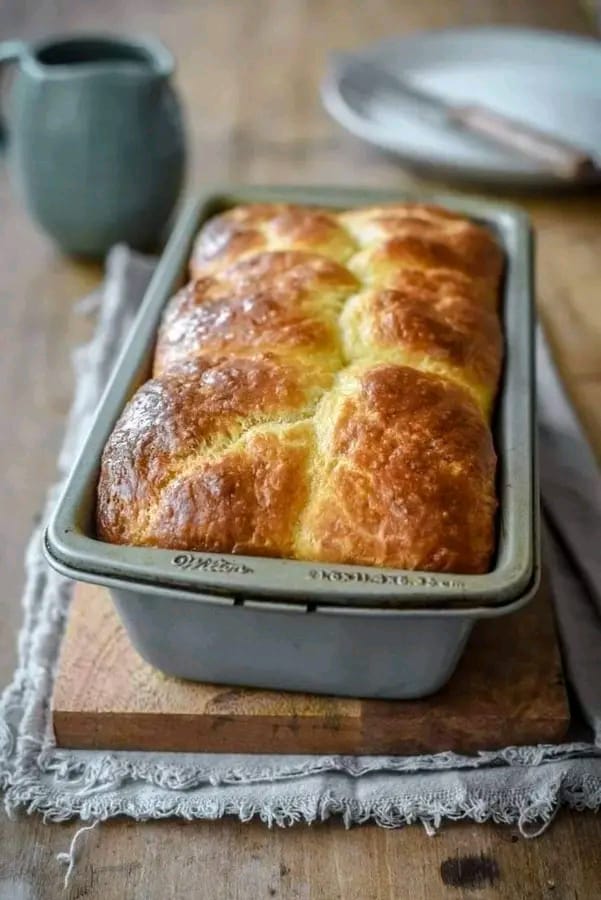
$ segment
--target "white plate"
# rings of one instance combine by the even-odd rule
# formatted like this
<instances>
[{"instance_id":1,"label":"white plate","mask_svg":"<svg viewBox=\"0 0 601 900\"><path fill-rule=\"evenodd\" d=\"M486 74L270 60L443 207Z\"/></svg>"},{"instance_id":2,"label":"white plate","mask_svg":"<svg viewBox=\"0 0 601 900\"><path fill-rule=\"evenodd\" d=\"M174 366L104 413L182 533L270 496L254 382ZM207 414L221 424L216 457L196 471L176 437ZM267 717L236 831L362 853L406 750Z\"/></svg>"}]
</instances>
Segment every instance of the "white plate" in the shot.
<instances>
[{"instance_id":1,"label":"white plate","mask_svg":"<svg viewBox=\"0 0 601 900\"><path fill-rule=\"evenodd\" d=\"M356 55L377 62L408 81L453 102L477 102L531 124L582 147L596 158L601 159L601 45L597 40L546 31L497 27L438 30L387 40L365 49ZM345 64L328 73L322 86L322 100L332 116L352 133L386 151L393 152L409 164L472 180L539 186L560 186L563 182L533 162L512 151L501 149L485 140L461 130L417 116L412 106L375 96L359 105L351 91L345 90Z\"/></svg>"}]
</instances>

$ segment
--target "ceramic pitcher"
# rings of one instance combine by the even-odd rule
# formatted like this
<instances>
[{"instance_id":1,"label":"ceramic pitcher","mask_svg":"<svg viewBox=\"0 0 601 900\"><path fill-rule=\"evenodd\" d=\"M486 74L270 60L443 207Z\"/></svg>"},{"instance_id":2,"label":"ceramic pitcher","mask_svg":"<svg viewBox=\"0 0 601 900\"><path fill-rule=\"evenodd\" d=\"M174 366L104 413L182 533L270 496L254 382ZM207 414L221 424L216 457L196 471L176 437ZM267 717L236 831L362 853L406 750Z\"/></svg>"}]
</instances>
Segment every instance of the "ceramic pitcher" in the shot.
<instances>
[{"instance_id":1,"label":"ceramic pitcher","mask_svg":"<svg viewBox=\"0 0 601 900\"><path fill-rule=\"evenodd\" d=\"M150 248L162 234L178 197L184 174L184 134L180 107L170 80L174 68L173 59L165 47L155 40L123 40L115 37L71 36L30 45L18 42L0 43L0 62L14 62L17 69L8 101L8 127L3 129L17 185L33 218L67 253L99 257L119 240L139 249Z\"/></svg>"}]
</instances>

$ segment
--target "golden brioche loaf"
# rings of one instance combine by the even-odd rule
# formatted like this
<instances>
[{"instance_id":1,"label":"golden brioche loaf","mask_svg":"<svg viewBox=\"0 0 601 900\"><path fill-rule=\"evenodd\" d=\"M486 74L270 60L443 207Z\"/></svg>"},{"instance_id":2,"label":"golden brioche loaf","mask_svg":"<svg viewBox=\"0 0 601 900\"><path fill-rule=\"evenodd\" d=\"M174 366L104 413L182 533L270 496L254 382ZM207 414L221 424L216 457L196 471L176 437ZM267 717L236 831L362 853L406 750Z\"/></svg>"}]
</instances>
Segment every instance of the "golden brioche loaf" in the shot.
<instances>
[{"instance_id":1,"label":"golden brioche loaf","mask_svg":"<svg viewBox=\"0 0 601 900\"><path fill-rule=\"evenodd\" d=\"M503 260L500 248L488 230L442 208L409 204L337 212L282 204L238 206L206 223L197 240L191 262L192 280L168 303L158 335L152 379L139 389L117 423L103 454L97 501L98 535L109 542L462 573L486 572L494 549L495 455L488 423L500 372L502 343L497 304Z\"/></svg>"}]
</instances>

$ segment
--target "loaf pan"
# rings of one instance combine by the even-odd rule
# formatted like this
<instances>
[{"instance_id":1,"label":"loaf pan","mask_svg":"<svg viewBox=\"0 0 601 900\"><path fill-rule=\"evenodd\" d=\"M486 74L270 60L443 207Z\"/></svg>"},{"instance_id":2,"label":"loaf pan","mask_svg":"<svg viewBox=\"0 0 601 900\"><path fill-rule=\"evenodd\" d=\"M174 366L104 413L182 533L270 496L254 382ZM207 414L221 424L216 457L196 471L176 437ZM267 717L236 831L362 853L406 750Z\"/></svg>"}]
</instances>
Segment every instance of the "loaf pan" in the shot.
<instances>
[{"instance_id":1,"label":"loaf pan","mask_svg":"<svg viewBox=\"0 0 601 900\"><path fill-rule=\"evenodd\" d=\"M190 201L180 215L98 409L95 420L44 536L46 556L55 568L72 578L109 586L135 646L147 660L166 672L197 680L368 697L418 697L434 691L450 676L476 618L507 614L524 604L536 592L540 571L538 501L534 422L532 240L527 218L518 210L473 199L356 189L275 187L224 189ZM339 208L415 200L444 205L491 227L504 248L507 262L500 306L506 345L504 369L492 428L499 460L497 482L499 501L496 556L491 571L481 575L457 575L219 554L119 546L98 541L94 528L95 489L103 447L126 402L149 375L157 328L164 304L184 280L194 238L204 219L238 203L281 201Z\"/></svg>"}]
</instances>

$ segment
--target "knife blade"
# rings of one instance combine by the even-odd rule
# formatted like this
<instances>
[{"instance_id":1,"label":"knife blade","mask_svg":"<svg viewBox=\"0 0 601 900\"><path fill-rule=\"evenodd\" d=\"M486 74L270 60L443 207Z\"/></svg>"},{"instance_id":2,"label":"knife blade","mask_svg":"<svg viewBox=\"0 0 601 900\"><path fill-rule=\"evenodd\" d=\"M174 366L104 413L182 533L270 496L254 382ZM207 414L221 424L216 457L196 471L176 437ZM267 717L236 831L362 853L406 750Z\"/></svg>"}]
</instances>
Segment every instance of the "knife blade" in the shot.
<instances>
[{"instance_id":1,"label":"knife blade","mask_svg":"<svg viewBox=\"0 0 601 900\"><path fill-rule=\"evenodd\" d=\"M344 79L345 85L361 95L367 94L372 97L389 95L392 99L414 104L418 108L416 111L438 118L444 122L449 120L450 106L448 102L428 91L419 88L390 71L365 59L338 54L334 58L334 65L340 77Z\"/></svg>"}]
</instances>

